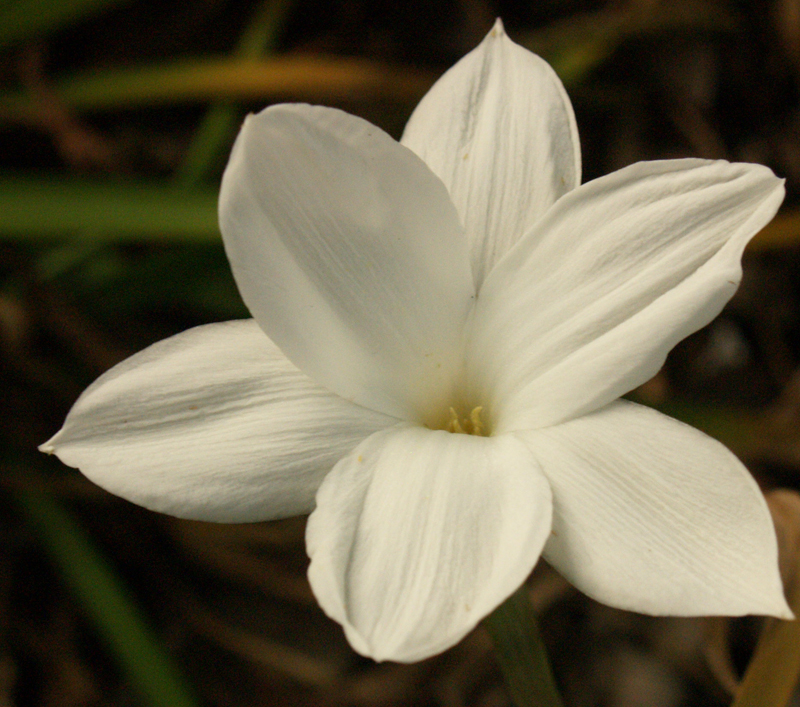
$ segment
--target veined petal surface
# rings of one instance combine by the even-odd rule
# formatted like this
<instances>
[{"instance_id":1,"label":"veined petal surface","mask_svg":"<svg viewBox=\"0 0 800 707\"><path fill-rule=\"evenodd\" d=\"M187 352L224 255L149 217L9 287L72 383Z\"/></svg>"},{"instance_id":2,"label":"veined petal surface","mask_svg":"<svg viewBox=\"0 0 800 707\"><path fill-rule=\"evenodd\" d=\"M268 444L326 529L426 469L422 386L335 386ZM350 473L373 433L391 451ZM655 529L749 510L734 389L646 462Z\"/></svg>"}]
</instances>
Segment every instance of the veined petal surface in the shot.
<instances>
[{"instance_id":1,"label":"veined petal surface","mask_svg":"<svg viewBox=\"0 0 800 707\"><path fill-rule=\"evenodd\" d=\"M618 401L599 411L551 428L517 433L537 458L553 489L553 531L543 554L570 582L589 596L611 606L656 615L722 615L769 614L786 618L792 616L784 598L777 563L777 543L770 515L757 484L736 457L722 445L698 431L653 410L627 401Z\"/></svg>"},{"instance_id":2,"label":"veined petal surface","mask_svg":"<svg viewBox=\"0 0 800 707\"><path fill-rule=\"evenodd\" d=\"M197 327L150 346L108 371L83 393L70 412L61 431L40 448L81 471L94 482L113 493L145 507L179 517L222 522L245 522L272 519L309 512L322 479L341 457L373 432L396 424L396 420L348 402L320 387L288 361L252 319Z\"/></svg>"},{"instance_id":3,"label":"veined petal surface","mask_svg":"<svg viewBox=\"0 0 800 707\"><path fill-rule=\"evenodd\" d=\"M308 520L306 541L311 560L309 578L316 597L327 614L342 624L354 650L375 659L410 662L427 658L455 644L481 620L520 586L535 565L550 529L551 501L549 488L527 447L512 436L484 438L402 425L373 435L342 460L325 479L317 496L317 507Z\"/></svg>"},{"instance_id":4,"label":"veined petal surface","mask_svg":"<svg viewBox=\"0 0 800 707\"><path fill-rule=\"evenodd\" d=\"M426 416L428 405L444 405L452 396L453 379L460 374L463 328L474 298L467 248L456 211L443 184L414 153L368 122L333 109L300 105L275 106L248 118L237 139L223 179L220 197L220 222L227 253L241 294L259 324L294 363L319 383L347 399L387 414L416 420Z\"/></svg>"},{"instance_id":5,"label":"veined petal surface","mask_svg":"<svg viewBox=\"0 0 800 707\"><path fill-rule=\"evenodd\" d=\"M469 240L474 277L478 288L495 263L520 239L560 196L580 185L581 164L579 139L571 103L557 75L544 60L509 40L499 19L482 43L445 73L421 101L409 120L401 142L416 152L445 183L457 208Z\"/></svg>"},{"instance_id":6,"label":"veined petal surface","mask_svg":"<svg viewBox=\"0 0 800 707\"><path fill-rule=\"evenodd\" d=\"M589 183L564 196L494 269L478 296L469 361L472 384L484 405L489 404L496 431L544 427L598 409L650 378L660 368L670 348L714 318L735 291L741 278L740 258L747 241L771 219L783 199L783 183L765 166L688 159L639 163Z\"/></svg>"}]
</instances>

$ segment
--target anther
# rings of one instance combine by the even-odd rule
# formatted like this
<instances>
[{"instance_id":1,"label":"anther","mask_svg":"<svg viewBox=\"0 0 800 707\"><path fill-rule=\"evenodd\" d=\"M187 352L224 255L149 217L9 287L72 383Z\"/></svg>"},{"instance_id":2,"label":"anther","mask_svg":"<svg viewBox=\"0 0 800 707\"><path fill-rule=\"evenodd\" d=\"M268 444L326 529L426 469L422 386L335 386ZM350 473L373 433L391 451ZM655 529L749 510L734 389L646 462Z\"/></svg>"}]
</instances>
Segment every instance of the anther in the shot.
<instances>
[{"instance_id":1,"label":"anther","mask_svg":"<svg viewBox=\"0 0 800 707\"><path fill-rule=\"evenodd\" d=\"M453 433L457 433L464 434L465 432L461 426L459 421L458 416L454 408L451 406L449 410L450 414L450 419L447 426L447 431Z\"/></svg>"},{"instance_id":2,"label":"anther","mask_svg":"<svg viewBox=\"0 0 800 707\"><path fill-rule=\"evenodd\" d=\"M459 418L458 414L453 407L449 407L449 419L444 429L450 433L467 434L479 436L484 436L484 424L481 418L482 406L476 406L472 411L469 417Z\"/></svg>"},{"instance_id":3,"label":"anther","mask_svg":"<svg viewBox=\"0 0 800 707\"><path fill-rule=\"evenodd\" d=\"M472 435L482 436L483 430L483 423L481 419L480 415L483 409L483 406L478 406L473 409L471 413L470 418L472 425Z\"/></svg>"}]
</instances>

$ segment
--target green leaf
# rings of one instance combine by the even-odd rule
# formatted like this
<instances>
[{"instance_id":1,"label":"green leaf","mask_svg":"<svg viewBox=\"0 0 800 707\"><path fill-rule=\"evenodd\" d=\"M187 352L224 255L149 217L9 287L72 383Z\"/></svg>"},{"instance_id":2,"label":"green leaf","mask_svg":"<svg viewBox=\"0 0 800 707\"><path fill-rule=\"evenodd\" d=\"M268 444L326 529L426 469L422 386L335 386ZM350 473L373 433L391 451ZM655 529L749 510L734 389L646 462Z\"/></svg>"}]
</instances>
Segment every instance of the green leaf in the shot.
<instances>
[{"instance_id":1,"label":"green leaf","mask_svg":"<svg viewBox=\"0 0 800 707\"><path fill-rule=\"evenodd\" d=\"M17 492L17 501L27 520L37 533L46 550L99 633L106 642L130 683L152 707L199 707L184 678L149 626L145 616L108 562L94 545L90 538L61 504L52 497L29 490Z\"/></svg>"},{"instance_id":2,"label":"green leaf","mask_svg":"<svg viewBox=\"0 0 800 707\"><path fill-rule=\"evenodd\" d=\"M87 241L162 240L218 241L220 237L217 219L217 194L215 189L205 189L188 193L168 184L106 181L86 181L52 178L31 178L0 176L0 238L36 239L74 237Z\"/></svg>"},{"instance_id":3,"label":"green leaf","mask_svg":"<svg viewBox=\"0 0 800 707\"><path fill-rule=\"evenodd\" d=\"M554 679L545 647L539 632L535 611L529 597L527 586L523 585L482 621L490 636L495 648L495 655L504 677L512 701L516 707L564 707Z\"/></svg>"},{"instance_id":4,"label":"green leaf","mask_svg":"<svg viewBox=\"0 0 800 707\"><path fill-rule=\"evenodd\" d=\"M185 187L192 187L202 182L213 169L225 149L230 147L232 136L240 121L239 107L234 103L229 101L221 101L211 106L200 122L186 155L175 176L177 183ZM278 35L286 19L292 0L264 0L240 39L235 52L237 57L255 59L265 54L271 54L277 42Z\"/></svg>"}]
</instances>

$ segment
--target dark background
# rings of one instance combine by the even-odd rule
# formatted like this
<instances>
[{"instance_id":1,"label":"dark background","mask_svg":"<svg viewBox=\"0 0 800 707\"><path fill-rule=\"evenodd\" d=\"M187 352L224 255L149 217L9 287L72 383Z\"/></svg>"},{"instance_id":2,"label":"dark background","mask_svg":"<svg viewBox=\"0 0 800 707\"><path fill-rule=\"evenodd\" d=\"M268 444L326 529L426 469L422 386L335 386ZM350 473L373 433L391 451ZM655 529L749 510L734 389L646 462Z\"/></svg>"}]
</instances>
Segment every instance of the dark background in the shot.
<instances>
[{"instance_id":1,"label":"dark background","mask_svg":"<svg viewBox=\"0 0 800 707\"><path fill-rule=\"evenodd\" d=\"M488 639L480 628L447 654L413 665L376 664L351 652L339 627L324 617L305 582L304 519L240 526L216 526L159 516L107 495L74 471L34 450L56 431L79 392L109 366L154 341L200 323L248 316L233 283L214 224L213 207L220 171L242 115L272 102L298 100L335 105L373 121L397 137L417 101L437 76L478 43L500 15L511 37L552 61L574 102L582 142L585 181L639 160L692 156L764 163L787 180L787 199L777 220L755 239L745 255L743 285L718 320L676 347L661 374L632 395L714 434L738 453L767 491L800 487L800 214L797 210L800 182L800 4L795 0L698 2L544 0L408 2L297 0L261 4L248 0L85 0L78 2L4 0L0 11L0 707L179 705L178 698L141 685L160 671L161 652L170 657L202 705L247 707L259 705L509 705ZM726 706L762 628L761 620L647 618L591 603L541 562L529 585L568 707ZM237 55L280 70L243 89L229 78L215 81L202 72ZM785 550L800 524L795 497L783 491L779 531ZM199 145L198 131L214 105L218 137ZM260 29L260 47L241 48L242 38ZM119 607L120 592L141 611L132 617ZM139 658L127 655L140 639L149 646ZM787 549L786 579L800 566ZM314 59L303 73L292 61ZM153 630L141 639L142 622Z\"/></svg>"}]
</instances>

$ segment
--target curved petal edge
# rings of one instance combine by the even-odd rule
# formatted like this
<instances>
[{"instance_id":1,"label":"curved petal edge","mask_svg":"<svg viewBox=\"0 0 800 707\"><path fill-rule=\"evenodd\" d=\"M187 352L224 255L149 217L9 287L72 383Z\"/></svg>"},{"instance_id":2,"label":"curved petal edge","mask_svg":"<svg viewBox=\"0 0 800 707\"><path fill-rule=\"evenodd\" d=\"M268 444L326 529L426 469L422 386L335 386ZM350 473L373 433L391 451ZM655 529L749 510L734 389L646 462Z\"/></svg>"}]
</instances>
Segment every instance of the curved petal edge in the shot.
<instances>
[{"instance_id":1,"label":"curved petal edge","mask_svg":"<svg viewBox=\"0 0 800 707\"><path fill-rule=\"evenodd\" d=\"M430 657L452 646L521 585L536 563L550 530L551 502L550 489L527 448L512 436L489 438L400 426L371 436L337 465L321 486L307 528L307 549L311 560L309 578L316 598L329 616L342 624L353 649L374 659L411 662Z\"/></svg>"},{"instance_id":2,"label":"curved petal edge","mask_svg":"<svg viewBox=\"0 0 800 707\"><path fill-rule=\"evenodd\" d=\"M546 427L600 408L649 379L660 368L669 350L679 341L711 321L735 292L741 277L741 255L747 243L775 214L784 196L783 182L763 165L686 159L638 163L586 184L561 198L490 274L477 300L470 354L472 384L482 400L492 399L492 415L501 431Z\"/></svg>"},{"instance_id":3,"label":"curved petal edge","mask_svg":"<svg viewBox=\"0 0 800 707\"><path fill-rule=\"evenodd\" d=\"M518 433L539 462L553 489L553 530L543 556L582 592L607 605L648 614L681 616L767 614L789 619L793 616L785 600L778 568L776 533L765 500L753 478L737 458L721 444L693 428L640 405L619 400L600 411L551 428Z\"/></svg>"},{"instance_id":4,"label":"curved petal edge","mask_svg":"<svg viewBox=\"0 0 800 707\"><path fill-rule=\"evenodd\" d=\"M419 155L447 186L463 224L470 244L473 275L478 288L492 268L557 199L580 184L581 164L579 137L571 103L558 76L544 60L508 39L500 19L481 43L442 76L422 100L410 118L401 141Z\"/></svg>"},{"instance_id":5,"label":"curved petal edge","mask_svg":"<svg viewBox=\"0 0 800 707\"><path fill-rule=\"evenodd\" d=\"M82 394L71 410L61 430L39 449L82 471L88 478L110 492L150 509L185 518L223 522L246 522L272 519L310 512L321 480L337 461L371 433L395 424L397 420L352 404L319 387L289 362L252 319L200 326L155 344L110 369Z\"/></svg>"},{"instance_id":6,"label":"curved petal edge","mask_svg":"<svg viewBox=\"0 0 800 707\"><path fill-rule=\"evenodd\" d=\"M430 401L448 399L460 360L463 328L475 299L467 249L456 211L443 184L414 153L368 122L335 109L298 104L273 106L248 117L236 141L221 183L219 217L226 252L242 296L256 320L292 362L318 383L346 399L387 414L409 420L419 419Z\"/></svg>"}]
</instances>

